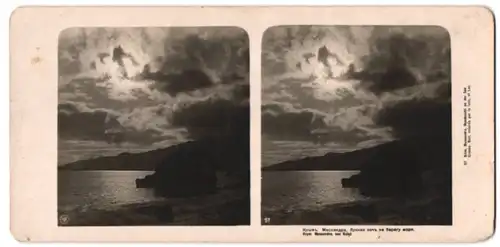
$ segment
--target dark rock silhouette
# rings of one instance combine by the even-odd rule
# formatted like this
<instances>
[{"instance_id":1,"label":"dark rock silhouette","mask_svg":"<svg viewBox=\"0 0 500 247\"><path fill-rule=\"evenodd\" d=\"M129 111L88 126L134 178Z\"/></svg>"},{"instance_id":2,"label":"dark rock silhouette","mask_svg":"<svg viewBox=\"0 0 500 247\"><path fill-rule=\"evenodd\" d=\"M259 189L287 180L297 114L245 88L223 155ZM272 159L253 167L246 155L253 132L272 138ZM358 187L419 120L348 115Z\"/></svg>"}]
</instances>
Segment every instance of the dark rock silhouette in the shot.
<instances>
[{"instance_id":1,"label":"dark rock silhouette","mask_svg":"<svg viewBox=\"0 0 500 247\"><path fill-rule=\"evenodd\" d=\"M153 178L155 192L159 195L174 197L186 197L206 194L215 193L217 188L216 165L208 152L204 150L195 142L190 149L180 148L173 154L168 156L158 165Z\"/></svg>"},{"instance_id":2,"label":"dark rock silhouette","mask_svg":"<svg viewBox=\"0 0 500 247\"><path fill-rule=\"evenodd\" d=\"M249 135L247 135L239 137L234 136L218 137L212 137L186 143L185 145L179 145L167 156L158 164L154 176L155 190L158 194L172 197L195 196L195 195L215 193L217 188L217 182L216 171L224 171L233 176L237 176L242 183L249 181Z\"/></svg>"},{"instance_id":3,"label":"dark rock silhouette","mask_svg":"<svg viewBox=\"0 0 500 247\"><path fill-rule=\"evenodd\" d=\"M138 188L153 188L154 186L154 177L152 175L148 175L143 178L137 178L135 181L137 189Z\"/></svg>"},{"instance_id":4,"label":"dark rock silhouette","mask_svg":"<svg viewBox=\"0 0 500 247\"><path fill-rule=\"evenodd\" d=\"M138 178L135 182L138 188L154 188L156 195L172 197L186 197L207 194L216 192L217 184L216 172L222 171L239 182L237 186L244 186L249 187L249 161L250 157L249 134L212 137L183 143L166 148L140 153L103 157L75 162L58 168L64 170L154 170L155 173L144 178Z\"/></svg>"},{"instance_id":5,"label":"dark rock silhouette","mask_svg":"<svg viewBox=\"0 0 500 247\"><path fill-rule=\"evenodd\" d=\"M342 185L347 188L359 188L362 194L372 197L413 197L421 195L430 186L439 190L442 196L451 196L451 138L445 135L422 138L414 138L394 141L370 148L344 153L330 153L317 157L310 157L293 161L289 161L263 168L264 171L323 170L359 170L360 173L342 180Z\"/></svg>"},{"instance_id":6,"label":"dark rock silhouette","mask_svg":"<svg viewBox=\"0 0 500 247\"><path fill-rule=\"evenodd\" d=\"M360 185L360 175L358 174L354 175L350 176L352 177L347 178L343 178L341 181L342 187L345 188L358 188Z\"/></svg>"}]
</instances>

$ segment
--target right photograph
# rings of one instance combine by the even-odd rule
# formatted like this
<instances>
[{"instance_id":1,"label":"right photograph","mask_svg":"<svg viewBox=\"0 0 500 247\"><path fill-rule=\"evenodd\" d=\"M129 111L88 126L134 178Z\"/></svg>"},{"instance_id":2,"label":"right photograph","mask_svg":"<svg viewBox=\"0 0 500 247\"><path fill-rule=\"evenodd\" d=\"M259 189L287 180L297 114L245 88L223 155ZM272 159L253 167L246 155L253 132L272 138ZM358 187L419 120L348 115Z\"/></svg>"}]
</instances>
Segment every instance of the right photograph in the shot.
<instances>
[{"instance_id":1,"label":"right photograph","mask_svg":"<svg viewBox=\"0 0 500 247\"><path fill-rule=\"evenodd\" d=\"M274 26L265 31L262 43L262 139L262 181L261 220L264 225L452 225L452 166L451 61L450 38L446 29L436 26L302 26Z\"/></svg>"}]
</instances>

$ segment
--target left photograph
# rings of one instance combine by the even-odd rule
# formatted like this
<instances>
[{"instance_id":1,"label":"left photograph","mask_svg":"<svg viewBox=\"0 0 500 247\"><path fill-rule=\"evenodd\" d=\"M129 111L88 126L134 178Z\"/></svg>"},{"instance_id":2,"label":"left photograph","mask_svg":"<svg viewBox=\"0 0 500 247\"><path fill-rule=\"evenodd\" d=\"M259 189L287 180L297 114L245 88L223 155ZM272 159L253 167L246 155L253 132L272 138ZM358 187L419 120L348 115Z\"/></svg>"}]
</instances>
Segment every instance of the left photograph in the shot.
<instances>
[{"instance_id":1,"label":"left photograph","mask_svg":"<svg viewBox=\"0 0 500 247\"><path fill-rule=\"evenodd\" d=\"M58 58L58 128L57 201L59 226L222 225L250 225L250 142L249 37L243 29L236 27L155 27L109 28L79 27L62 30L59 37Z\"/></svg>"}]
</instances>

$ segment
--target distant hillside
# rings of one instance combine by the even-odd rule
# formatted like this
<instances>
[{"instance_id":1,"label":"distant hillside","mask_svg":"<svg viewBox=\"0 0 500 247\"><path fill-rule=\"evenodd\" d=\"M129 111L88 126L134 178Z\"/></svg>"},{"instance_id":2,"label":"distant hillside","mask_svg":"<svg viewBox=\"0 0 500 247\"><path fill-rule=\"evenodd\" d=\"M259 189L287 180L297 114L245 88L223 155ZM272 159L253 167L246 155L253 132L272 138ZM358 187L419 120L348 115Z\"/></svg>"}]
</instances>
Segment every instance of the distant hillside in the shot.
<instances>
[{"instance_id":1,"label":"distant hillside","mask_svg":"<svg viewBox=\"0 0 500 247\"><path fill-rule=\"evenodd\" d=\"M383 143L382 145L370 148L357 150L343 153L335 153L331 152L322 156L306 157L301 159L282 162L277 164L265 167L261 170L266 171L296 171L319 170L357 170L361 169L362 165L367 162L374 153L385 145Z\"/></svg>"},{"instance_id":2,"label":"distant hillside","mask_svg":"<svg viewBox=\"0 0 500 247\"><path fill-rule=\"evenodd\" d=\"M287 161L266 167L262 168L263 171L296 171L319 170L360 170L366 166L376 163L382 165L386 165L397 162L399 159L411 157L413 159L417 160L424 166L435 165L437 160L441 161L449 158L451 151L447 150L451 145L448 139L441 138L432 140L423 139L414 139L398 140L386 143L373 147L342 153L328 153L322 156L308 157L302 159Z\"/></svg>"},{"instance_id":3,"label":"distant hillside","mask_svg":"<svg viewBox=\"0 0 500 247\"><path fill-rule=\"evenodd\" d=\"M165 148L139 153L124 153L114 156L101 157L78 161L64 165L59 167L59 170L145 170L152 171L157 170L159 164L163 165L166 161L181 166L187 163L202 163L208 160L212 160L218 170L237 170L243 168L248 170L249 150L249 144L245 138L221 138L217 139L211 138L206 139L186 142Z\"/></svg>"},{"instance_id":4,"label":"distant hillside","mask_svg":"<svg viewBox=\"0 0 500 247\"><path fill-rule=\"evenodd\" d=\"M116 156L111 156L101 157L78 161L64 165L59 167L59 170L146 170L151 171L155 170L156 165L163 159L168 152L169 148L159 149L145 152L141 153L122 153Z\"/></svg>"}]
</instances>

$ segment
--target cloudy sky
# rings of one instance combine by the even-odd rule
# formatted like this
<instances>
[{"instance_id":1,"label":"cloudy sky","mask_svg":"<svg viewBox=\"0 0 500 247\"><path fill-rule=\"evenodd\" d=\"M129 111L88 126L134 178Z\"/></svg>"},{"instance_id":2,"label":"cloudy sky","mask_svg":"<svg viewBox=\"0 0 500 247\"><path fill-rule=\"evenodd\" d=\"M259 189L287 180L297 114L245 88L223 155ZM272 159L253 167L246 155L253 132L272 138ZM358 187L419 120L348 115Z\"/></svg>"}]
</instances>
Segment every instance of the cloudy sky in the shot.
<instances>
[{"instance_id":1,"label":"cloudy sky","mask_svg":"<svg viewBox=\"0 0 500 247\"><path fill-rule=\"evenodd\" d=\"M341 152L373 146L396 139L414 136L446 134L450 127L451 112L450 103L451 92L450 75L450 43L447 31L439 27L333 26L280 26L270 28L265 32L262 45L262 126L263 136L262 145L264 166L287 160L314 155L321 155L327 152Z\"/></svg>"},{"instance_id":2,"label":"cloudy sky","mask_svg":"<svg viewBox=\"0 0 500 247\"><path fill-rule=\"evenodd\" d=\"M212 135L221 135L229 131L227 126L240 116L248 113L248 66L249 56L247 35L242 29L229 27L195 27L191 28L75 28L64 30L59 37L59 103L58 107L59 157L58 165L92 157L118 154L122 152L138 152L167 146ZM232 129L240 123L234 122Z\"/></svg>"}]
</instances>

